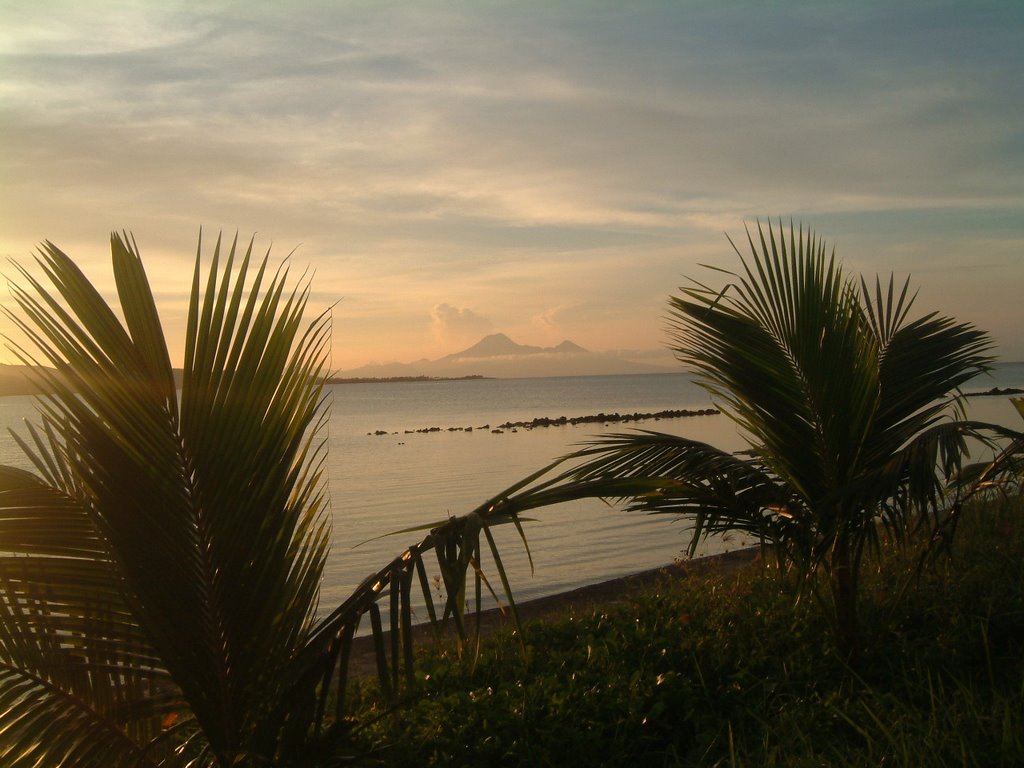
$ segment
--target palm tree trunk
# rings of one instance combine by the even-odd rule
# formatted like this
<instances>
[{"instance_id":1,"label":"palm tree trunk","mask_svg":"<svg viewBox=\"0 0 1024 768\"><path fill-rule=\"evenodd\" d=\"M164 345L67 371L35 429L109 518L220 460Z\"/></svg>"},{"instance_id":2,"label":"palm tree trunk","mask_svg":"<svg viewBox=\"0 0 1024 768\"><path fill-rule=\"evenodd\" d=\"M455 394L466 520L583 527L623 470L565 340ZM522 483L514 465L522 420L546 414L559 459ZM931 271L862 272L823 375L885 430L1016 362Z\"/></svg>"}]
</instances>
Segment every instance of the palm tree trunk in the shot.
<instances>
[{"instance_id":1,"label":"palm tree trunk","mask_svg":"<svg viewBox=\"0 0 1024 768\"><path fill-rule=\"evenodd\" d=\"M830 582L834 614L834 624L838 648L848 661L855 663L859 647L859 624L857 606L857 575L853 562L848 538L844 537L837 541L832 552Z\"/></svg>"}]
</instances>

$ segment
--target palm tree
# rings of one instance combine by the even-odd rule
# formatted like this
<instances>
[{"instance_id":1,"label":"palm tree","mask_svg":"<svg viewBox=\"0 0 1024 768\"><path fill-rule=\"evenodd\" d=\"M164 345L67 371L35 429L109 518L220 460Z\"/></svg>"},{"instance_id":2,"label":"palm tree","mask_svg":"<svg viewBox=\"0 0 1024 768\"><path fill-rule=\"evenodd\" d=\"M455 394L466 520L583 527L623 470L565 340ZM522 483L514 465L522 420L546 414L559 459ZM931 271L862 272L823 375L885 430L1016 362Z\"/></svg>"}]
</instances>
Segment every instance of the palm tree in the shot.
<instances>
[{"instance_id":1,"label":"palm tree","mask_svg":"<svg viewBox=\"0 0 1024 768\"><path fill-rule=\"evenodd\" d=\"M423 589L431 619L436 619L422 555L434 550L449 594L440 617L453 617L463 638L468 570L474 570L479 612L481 536L493 550L501 580L508 585L487 526L518 520L496 502L439 525L364 582L348 600L323 617L318 616L319 587L330 534L323 483L325 404L323 393L327 314L303 323L309 284L287 291L287 269L270 276L267 259L217 241L205 280L197 251L188 315L183 379L178 393L156 306L134 240L115 234L110 241L122 322L67 255L45 242L37 259L54 292L19 267L24 286L10 285L19 312L8 312L37 353L15 346L23 362L35 365L45 393L38 400L40 423L19 440L35 471L0 466L0 764L7 766L332 766L345 755L344 691L348 653L361 616L370 613L382 682L390 692L411 678L411 596L417 585ZM378 601L389 601L390 622L382 622Z\"/></svg>"},{"instance_id":2,"label":"palm tree","mask_svg":"<svg viewBox=\"0 0 1024 768\"><path fill-rule=\"evenodd\" d=\"M737 423L750 444L749 450L735 455L698 441L652 432L623 433L595 441L572 457L582 463L546 483L543 492L554 498L597 494L630 498L631 509L688 516L693 522L691 553L703 536L738 529L768 544L782 563L791 565L826 603L839 647L853 657L859 644L857 600L861 564L885 534L900 543L910 530L938 525L943 514L943 477L951 477L965 449L965 436L979 427L965 421L959 386L987 368L989 339L983 332L933 313L912 320L909 284L854 282L846 278L823 242L810 232L764 229L758 225L756 242L748 231L751 257L740 256L741 270L725 273L730 281L720 290L695 282L669 301L674 352ZM819 574L827 587L817 592Z\"/></svg>"}]
</instances>

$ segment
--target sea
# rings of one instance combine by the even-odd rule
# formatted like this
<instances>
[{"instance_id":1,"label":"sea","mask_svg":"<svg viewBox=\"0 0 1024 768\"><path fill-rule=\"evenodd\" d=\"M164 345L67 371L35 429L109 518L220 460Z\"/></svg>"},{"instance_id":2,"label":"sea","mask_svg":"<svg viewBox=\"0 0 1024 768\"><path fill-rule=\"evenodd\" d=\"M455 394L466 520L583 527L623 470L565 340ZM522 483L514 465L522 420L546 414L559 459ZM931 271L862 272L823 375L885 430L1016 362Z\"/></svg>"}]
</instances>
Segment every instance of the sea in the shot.
<instances>
[{"instance_id":1,"label":"sea","mask_svg":"<svg viewBox=\"0 0 1024 768\"><path fill-rule=\"evenodd\" d=\"M432 524L469 512L512 485L596 437L636 429L655 430L701 440L727 450L741 450L746 444L732 421L724 413L625 423L610 420L536 428L500 428L504 423L551 419L713 408L711 397L686 373L636 375L332 384L327 392L330 413L326 428L328 454L326 478L333 537L321 593L322 614L341 603L364 579L421 538ZM532 562L512 525L498 527L495 534L517 601L540 597L664 565L684 556L691 538L687 521L670 516L629 513L601 500L585 500L532 511L524 525ZM0 463L28 466L7 429L21 431L24 419L34 419L33 397L0 396ZM1017 428L1024 426L1007 397L970 397L968 416ZM966 392L1024 386L1024 363L1000 363L991 374L965 385ZM755 544L738 535L704 541L696 555L703 556ZM985 450L975 445L975 459L985 458Z\"/></svg>"}]
</instances>

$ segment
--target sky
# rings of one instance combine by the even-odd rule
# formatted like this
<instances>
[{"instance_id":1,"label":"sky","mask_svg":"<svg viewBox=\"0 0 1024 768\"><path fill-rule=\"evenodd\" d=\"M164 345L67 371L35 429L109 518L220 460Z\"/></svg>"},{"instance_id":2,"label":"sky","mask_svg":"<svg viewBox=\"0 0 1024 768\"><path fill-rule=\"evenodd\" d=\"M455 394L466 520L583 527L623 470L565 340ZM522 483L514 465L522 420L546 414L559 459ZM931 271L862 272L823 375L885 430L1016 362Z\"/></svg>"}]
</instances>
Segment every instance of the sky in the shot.
<instances>
[{"instance_id":1,"label":"sky","mask_svg":"<svg viewBox=\"0 0 1024 768\"><path fill-rule=\"evenodd\" d=\"M201 229L207 254L217 233L249 240L312 279L311 309L333 308L331 368L441 357L498 331L525 345L554 346L566 338L593 350L665 355L666 300L691 278L722 282L702 265L737 267L727 234L739 243L758 221L798 222L822 235L850 275L912 277L919 312L938 310L992 332L1001 359L1024 360L1024 2L601 2L453 2L197 2L0 0L0 257L28 265L37 244L49 239L74 258L105 294L113 296L108 233L129 230L139 244L172 348L180 363L187 292Z\"/></svg>"}]
</instances>

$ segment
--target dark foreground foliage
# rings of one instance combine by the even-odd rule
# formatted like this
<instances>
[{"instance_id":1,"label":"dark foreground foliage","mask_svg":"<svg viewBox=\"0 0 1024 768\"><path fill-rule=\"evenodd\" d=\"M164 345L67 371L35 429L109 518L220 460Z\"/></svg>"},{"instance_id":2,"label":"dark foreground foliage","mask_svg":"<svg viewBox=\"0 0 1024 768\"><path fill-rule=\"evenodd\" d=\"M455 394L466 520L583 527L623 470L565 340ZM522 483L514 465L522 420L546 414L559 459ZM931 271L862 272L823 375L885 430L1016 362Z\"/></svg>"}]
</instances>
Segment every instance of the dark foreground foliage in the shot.
<instances>
[{"instance_id":1,"label":"dark foreground foliage","mask_svg":"<svg viewBox=\"0 0 1024 768\"><path fill-rule=\"evenodd\" d=\"M907 582L916 562L909 553L884 555L865 580L862 607L869 643L855 670L845 664L820 611L794 601L775 573L754 566L738 574L714 574L666 583L621 607L525 626L526 658L511 631L494 636L473 669L443 650L424 660L418 693L393 710L380 703L370 683L357 690L355 719L364 750L385 764L455 765L930 766L1005 766L1024 765L1024 504L1018 501L986 504L965 517L955 551Z\"/></svg>"}]
</instances>

